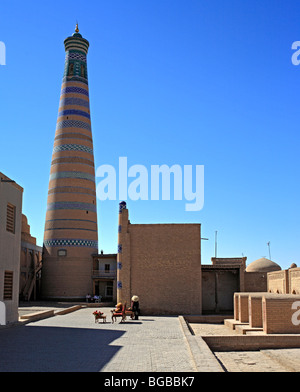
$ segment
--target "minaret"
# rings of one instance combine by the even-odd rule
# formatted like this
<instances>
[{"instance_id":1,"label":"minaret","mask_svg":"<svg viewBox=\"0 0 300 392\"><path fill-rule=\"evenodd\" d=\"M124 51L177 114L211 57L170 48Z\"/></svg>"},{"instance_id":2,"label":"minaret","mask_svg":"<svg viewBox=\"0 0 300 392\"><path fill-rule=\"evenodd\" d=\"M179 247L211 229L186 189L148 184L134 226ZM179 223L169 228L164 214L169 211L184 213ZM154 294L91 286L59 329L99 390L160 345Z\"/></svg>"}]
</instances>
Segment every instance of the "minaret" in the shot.
<instances>
[{"instance_id":1,"label":"minaret","mask_svg":"<svg viewBox=\"0 0 300 392\"><path fill-rule=\"evenodd\" d=\"M92 255L98 253L98 243L96 201L95 173L89 102L89 95L86 58L89 46L89 42L80 35L77 23L75 33L64 41L66 54L65 61L65 67L61 91L49 182L46 218L44 236L44 248L42 278L42 294L44 298L81 298L92 291Z\"/></svg>"}]
</instances>

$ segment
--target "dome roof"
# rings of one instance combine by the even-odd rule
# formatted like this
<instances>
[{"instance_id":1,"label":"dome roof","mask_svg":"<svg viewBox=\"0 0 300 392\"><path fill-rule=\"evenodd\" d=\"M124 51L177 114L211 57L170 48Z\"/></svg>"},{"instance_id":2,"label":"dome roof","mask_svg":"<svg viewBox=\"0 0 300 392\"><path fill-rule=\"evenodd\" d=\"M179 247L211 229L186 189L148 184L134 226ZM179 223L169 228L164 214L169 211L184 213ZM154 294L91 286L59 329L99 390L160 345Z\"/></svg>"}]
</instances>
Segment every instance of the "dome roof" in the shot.
<instances>
[{"instance_id":1,"label":"dome roof","mask_svg":"<svg viewBox=\"0 0 300 392\"><path fill-rule=\"evenodd\" d=\"M297 268L297 264L293 263L292 263L290 267L291 268Z\"/></svg>"},{"instance_id":2,"label":"dome roof","mask_svg":"<svg viewBox=\"0 0 300 392\"><path fill-rule=\"evenodd\" d=\"M279 265L272 261L264 257L259 259L258 259L249 264L246 269L246 272L269 272L274 271L281 270L281 267Z\"/></svg>"}]
</instances>

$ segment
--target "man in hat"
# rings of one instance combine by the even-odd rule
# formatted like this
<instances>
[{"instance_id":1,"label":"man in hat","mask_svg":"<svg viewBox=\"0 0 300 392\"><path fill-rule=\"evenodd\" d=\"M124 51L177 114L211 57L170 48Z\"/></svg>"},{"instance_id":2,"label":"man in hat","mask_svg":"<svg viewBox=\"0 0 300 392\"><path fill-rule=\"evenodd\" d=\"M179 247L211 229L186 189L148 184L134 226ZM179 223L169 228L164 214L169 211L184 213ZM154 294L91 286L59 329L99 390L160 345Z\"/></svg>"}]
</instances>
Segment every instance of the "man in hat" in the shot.
<instances>
[{"instance_id":1,"label":"man in hat","mask_svg":"<svg viewBox=\"0 0 300 392\"><path fill-rule=\"evenodd\" d=\"M136 295L134 295L131 300L132 300L131 308L135 315L135 320L139 320L138 319L140 313L139 304L139 297Z\"/></svg>"}]
</instances>

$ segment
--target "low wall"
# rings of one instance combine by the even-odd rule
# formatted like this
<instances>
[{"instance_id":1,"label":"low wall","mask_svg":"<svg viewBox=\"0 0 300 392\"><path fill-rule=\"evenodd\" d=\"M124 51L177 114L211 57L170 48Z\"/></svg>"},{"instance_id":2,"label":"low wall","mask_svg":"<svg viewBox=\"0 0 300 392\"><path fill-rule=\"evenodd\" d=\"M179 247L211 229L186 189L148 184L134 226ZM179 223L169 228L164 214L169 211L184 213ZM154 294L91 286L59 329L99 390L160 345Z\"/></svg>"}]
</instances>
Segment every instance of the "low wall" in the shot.
<instances>
[{"instance_id":1,"label":"low wall","mask_svg":"<svg viewBox=\"0 0 300 392\"><path fill-rule=\"evenodd\" d=\"M300 334L300 295L287 294L283 295L279 295L273 296L264 296L262 300L263 320L263 329L265 333L269 334L280 333L287 334ZM298 339L300 340L300 336L298 335Z\"/></svg>"},{"instance_id":2,"label":"low wall","mask_svg":"<svg viewBox=\"0 0 300 392\"><path fill-rule=\"evenodd\" d=\"M275 334L266 336L262 335L258 336L258 335L216 336L202 336L203 340L205 341L212 351L251 351L263 349L269 349L292 348L300 348L300 342L299 335L287 335Z\"/></svg>"}]
</instances>

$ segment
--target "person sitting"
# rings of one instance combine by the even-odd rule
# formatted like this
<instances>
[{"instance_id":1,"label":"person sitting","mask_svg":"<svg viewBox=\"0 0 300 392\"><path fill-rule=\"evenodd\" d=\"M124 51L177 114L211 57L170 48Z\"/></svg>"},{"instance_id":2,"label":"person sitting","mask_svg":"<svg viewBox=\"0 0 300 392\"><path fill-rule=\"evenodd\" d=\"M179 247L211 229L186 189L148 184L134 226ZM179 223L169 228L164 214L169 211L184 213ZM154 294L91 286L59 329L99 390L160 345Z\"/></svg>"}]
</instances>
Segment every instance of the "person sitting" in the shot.
<instances>
[{"instance_id":1,"label":"person sitting","mask_svg":"<svg viewBox=\"0 0 300 392\"><path fill-rule=\"evenodd\" d=\"M112 311L117 313L122 312L122 304L120 301L116 306L114 310Z\"/></svg>"},{"instance_id":2,"label":"person sitting","mask_svg":"<svg viewBox=\"0 0 300 392\"><path fill-rule=\"evenodd\" d=\"M86 302L91 302L91 295L88 293L86 296Z\"/></svg>"},{"instance_id":3,"label":"person sitting","mask_svg":"<svg viewBox=\"0 0 300 392\"><path fill-rule=\"evenodd\" d=\"M97 302L98 304L99 300L99 296L98 296L95 294L93 298L95 303Z\"/></svg>"}]
</instances>

